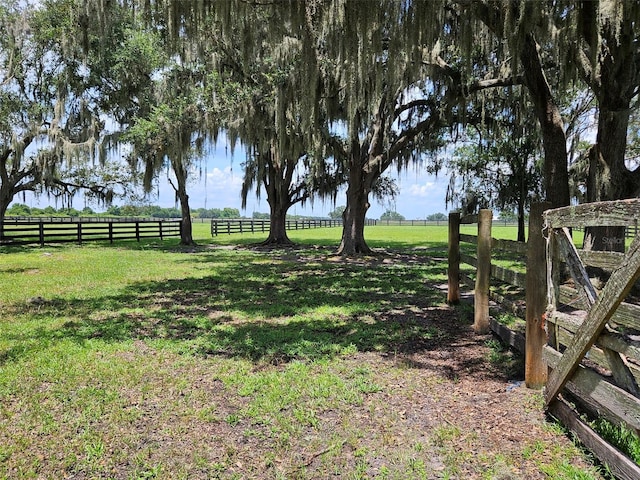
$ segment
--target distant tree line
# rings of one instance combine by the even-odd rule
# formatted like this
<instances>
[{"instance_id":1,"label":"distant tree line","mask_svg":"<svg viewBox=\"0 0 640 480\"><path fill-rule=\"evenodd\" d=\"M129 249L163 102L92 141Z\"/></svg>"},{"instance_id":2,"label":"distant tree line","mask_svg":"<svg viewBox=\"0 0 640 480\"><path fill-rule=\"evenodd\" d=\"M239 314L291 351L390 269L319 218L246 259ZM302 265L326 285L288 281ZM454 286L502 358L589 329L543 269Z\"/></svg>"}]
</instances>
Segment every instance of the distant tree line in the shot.
<instances>
[{"instance_id":1,"label":"distant tree line","mask_svg":"<svg viewBox=\"0 0 640 480\"><path fill-rule=\"evenodd\" d=\"M391 210L387 210L381 215L380 220L388 220L401 221L405 220L405 217L396 211Z\"/></svg>"},{"instance_id":2,"label":"distant tree line","mask_svg":"<svg viewBox=\"0 0 640 480\"><path fill-rule=\"evenodd\" d=\"M140 217L163 218L181 218L181 210L177 208L168 207L162 207L155 205L146 205L142 206L132 205L125 205L121 206L113 205L108 208L103 212L96 212L91 207L86 207L81 210L70 207L65 207L57 209L51 206L43 208L31 207L25 204L15 203L8 208L7 213L8 216L20 216L24 217L37 216L97 216L120 217ZM192 210L192 216L195 218L242 218L238 209L226 207L221 209L217 208L209 209L201 208Z\"/></svg>"},{"instance_id":3,"label":"distant tree line","mask_svg":"<svg viewBox=\"0 0 640 480\"><path fill-rule=\"evenodd\" d=\"M7 208L7 216L33 217L38 216L92 216L96 214L90 207L86 207L81 210L66 207L58 209L51 206L48 206L44 208L30 207L27 204L16 203Z\"/></svg>"}]
</instances>

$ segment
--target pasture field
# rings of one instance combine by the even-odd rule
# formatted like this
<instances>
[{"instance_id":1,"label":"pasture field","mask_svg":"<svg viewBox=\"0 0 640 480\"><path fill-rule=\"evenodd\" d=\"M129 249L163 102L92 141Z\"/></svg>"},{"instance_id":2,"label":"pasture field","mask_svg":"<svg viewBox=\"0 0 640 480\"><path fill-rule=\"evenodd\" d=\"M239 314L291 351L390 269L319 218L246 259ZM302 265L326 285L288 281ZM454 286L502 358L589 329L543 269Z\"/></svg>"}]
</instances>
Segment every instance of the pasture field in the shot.
<instances>
[{"instance_id":1,"label":"pasture field","mask_svg":"<svg viewBox=\"0 0 640 480\"><path fill-rule=\"evenodd\" d=\"M367 227L367 238L377 255L345 259L334 255L341 229L331 228L290 232L298 247L268 250L250 245L263 235L209 236L207 223L194 225L199 247L179 248L176 240L34 247L2 247L0 251L0 479L367 479L545 479L601 479L604 475L558 426L545 419L540 394L520 386L520 361L491 337L472 334L468 306L449 307L445 302L447 227Z\"/></svg>"}]
</instances>

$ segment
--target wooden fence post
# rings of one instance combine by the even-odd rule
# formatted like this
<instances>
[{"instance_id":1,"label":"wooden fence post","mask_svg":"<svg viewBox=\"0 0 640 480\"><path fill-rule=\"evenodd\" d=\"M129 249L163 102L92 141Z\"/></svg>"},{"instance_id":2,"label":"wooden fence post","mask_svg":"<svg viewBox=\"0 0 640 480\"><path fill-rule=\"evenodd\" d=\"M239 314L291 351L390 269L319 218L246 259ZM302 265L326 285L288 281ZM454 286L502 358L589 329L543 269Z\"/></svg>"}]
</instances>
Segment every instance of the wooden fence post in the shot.
<instances>
[{"instance_id":1,"label":"wooden fence post","mask_svg":"<svg viewBox=\"0 0 640 480\"><path fill-rule=\"evenodd\" d=\"M447 301L451 304L457 304L460 299L460 276L459 272L460 254L459 246L460 228L460 212L453 212L449 214L448 233L448 288Z\"/></svg>"},{"instance_id":2,"label":"wooden fence post","mask_svg":"<svg viewBox=\"0 0 640 480\"><path fill-rule=\"evenodd\" d=\"M525 296L526 300L525 357L525 383L528 388L538 389L543 387L547 380L548 369L543 357L543 349L547 341L544 316L547 304L546 240L543 234L543 212L551 207L551 202L532 203L530 211L527 247L526 280Z\"/></svg>"},{"instance_id":3,"label":"wooden fence post","mask_svg":"<svg viewBox=\"0 0 640 480\"><path fill-rule=\"evenodd\" d=\"M478 219L477 268L474 295L474 323L473 328L476 333L481 334L488 333L490 329L489 308L489 294L491 267L491 231L493 212L487 209L483 209L479 211Z\"/></svg>"}]
</instances>

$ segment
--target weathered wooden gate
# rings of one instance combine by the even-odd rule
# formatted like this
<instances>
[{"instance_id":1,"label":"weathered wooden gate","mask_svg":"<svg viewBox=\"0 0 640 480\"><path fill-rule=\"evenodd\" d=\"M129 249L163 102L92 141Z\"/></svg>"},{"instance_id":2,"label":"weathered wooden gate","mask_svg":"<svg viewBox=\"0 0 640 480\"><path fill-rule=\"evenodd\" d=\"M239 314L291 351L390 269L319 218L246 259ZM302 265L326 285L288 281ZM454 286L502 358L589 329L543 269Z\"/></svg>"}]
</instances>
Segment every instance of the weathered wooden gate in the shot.
<instances>
[{"instance_id":1,"label":"weathered wooden gate","mask_svg":"<svg viewBox=\"0 0 640 480\"><path fill-rule=\"evenodd\" d=\"M572 229L607 226L618 227L636 226L640 217L640 199L595 203L545 211L544 215L548 240L547 260L549 299L546 316L549 341L544 350L544 356L550 368L545 394L546 405L554 406L563 388L576 401L593 413L640 432L640 424L640 305L629 301L629 295L640 276L640 236L636 236L625 253L584 251L577 249L572 239ZM602 269L609 277L603 285L597 284L588 276L588 266ZM610 243L625 243L623 236L604 240Z\"/></svg>"}]
</instances>

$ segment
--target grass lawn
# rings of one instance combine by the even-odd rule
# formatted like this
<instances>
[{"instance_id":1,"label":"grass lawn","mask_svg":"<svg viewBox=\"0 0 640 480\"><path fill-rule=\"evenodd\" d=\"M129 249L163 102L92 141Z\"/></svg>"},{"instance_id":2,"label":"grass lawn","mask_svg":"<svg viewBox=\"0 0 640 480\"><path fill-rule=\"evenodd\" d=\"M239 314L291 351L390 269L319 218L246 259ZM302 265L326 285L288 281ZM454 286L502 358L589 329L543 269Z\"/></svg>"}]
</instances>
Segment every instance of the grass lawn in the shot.
<instances>
[{"instance_id":1,"label":"grass lawn","mask_svg":"<svg viewBox=\"0 0 640 480\"><path fill-rule=\"evenodd\" d=\"M264 238L264 234L210 237L207 224L194 225L199 248L177 248L177 240L19 248L0 247L0 478L13 479L167 479L484 478L536 478L599 479L602 474L558 427L545 421L540 394L517 386L518 363L489 336L476 336L471 332L468 307L451 308L445 304L447 227L367 227L367 239L380 254L347 260L334 256L341 229L331 228L290 232L298 248L267 251L246 246Z\"/></svg>"}]
</instances>

